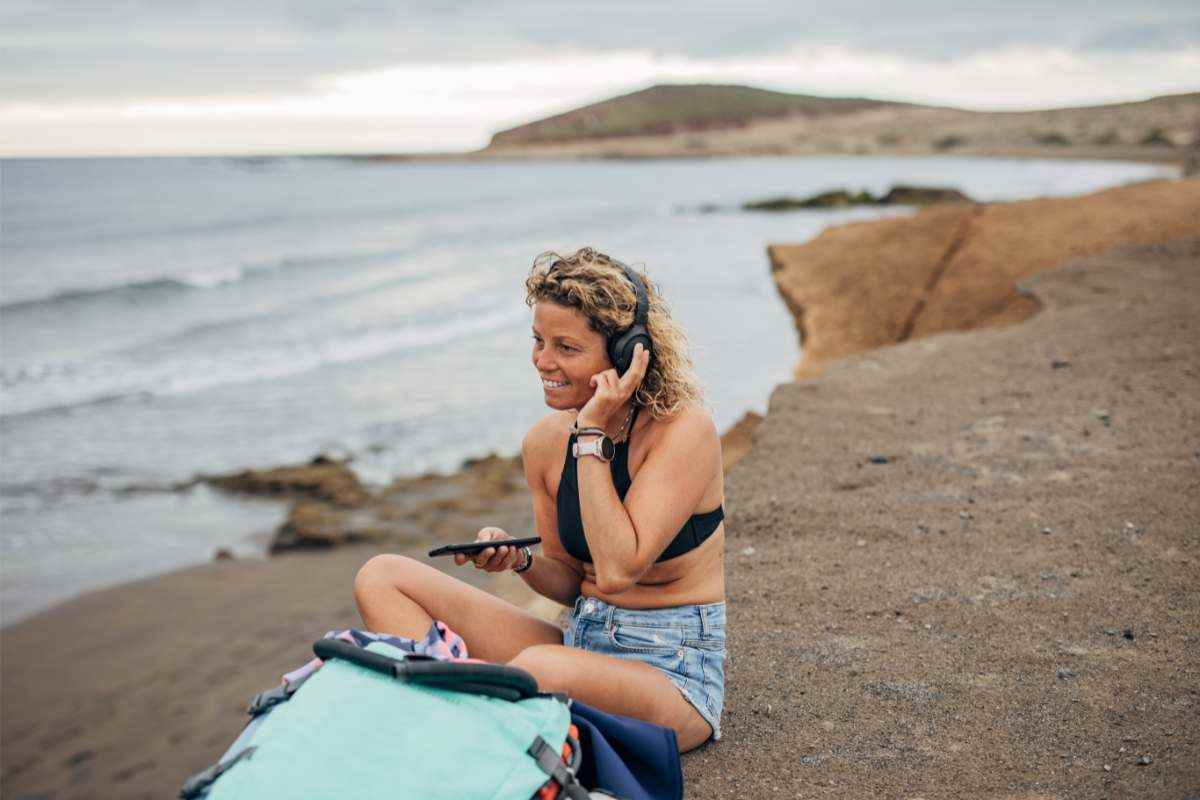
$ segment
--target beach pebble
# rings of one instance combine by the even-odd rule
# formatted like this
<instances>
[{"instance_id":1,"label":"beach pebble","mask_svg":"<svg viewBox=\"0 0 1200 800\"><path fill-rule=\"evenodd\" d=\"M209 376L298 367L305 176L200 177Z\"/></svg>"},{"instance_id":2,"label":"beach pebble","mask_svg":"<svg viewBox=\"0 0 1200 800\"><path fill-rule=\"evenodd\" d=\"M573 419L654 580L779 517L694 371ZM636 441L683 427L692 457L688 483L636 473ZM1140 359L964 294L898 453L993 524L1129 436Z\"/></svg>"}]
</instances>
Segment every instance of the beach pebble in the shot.
<instances>
[{"instance_id":1,"label":"beach pebble","mask_svg":"<svg viewBox=\"0 0 1200 800\"><path fill-rule=\"evenodd\" d=\"M1153 764L1153 760L1152 756L1147 754L1142 756L1138 759L1137 764L1141 766Z\"/></svg>"},{"instance_id":2,"label":"beach pebble","mask_svg":"<svg viewBox=\"0 0 1200 800\"><path fill-rule=\"evenodd\" d=\"M1133 641L1135 639L1135 635L1132 628L1126 627L1122 633L1123 638L1129 641Z\"/></svg>"},{"instance_id":3,"label":"beach pebble","mask_svg":"<svg viewBox=\"0 0 1200 800\"><path fill-rule=\"evenodd\" d=\"M1052 360L1051 365L1052 369L1061 369L1067 367L1069 367L1071 363L1070 360L1063 358L1056 358Z\"/></svg>"},{"instance_id":4,"label":"beach pebble","mask_svg":"<svg viewBox=\"0 0 1200 800\"><path fill-rule=\"evenodd\" d=\"M1078 673L1071 668L1063 666L1058 668L1056 673L1059 680L1071 680L1078 677Z\"/></svg>"},{"instance_id":5,"label":"beach pebble","mask_svg":"<svg viewBox=\"0 0 1200 800\"><path fill-rule=\"evenodd\" d=\"M1117 628L1107 627L1103 629L1104 634L1110 636L1116 636L1120 632Z\"/></svg>"},{"instance_id":6,"label":"beach pebble","mask_svg":"<svg viewBox=\"0 0 1200 800\"><path fill-rule=\"evenodd\" d=\"M1103 766L1103 770L1106 772L1111 772L1111 766L1107 764L1106 764L1104 765Z\"/></svg>"},{"instance_id":7,"label":"beach pebble","mask_svg":"<svg viewBox=\"0 0 1200 800\"><path fill-rule=\"evenodd\" d=\"M1049 527L1046 527L1042 528L1041 533L1045 535L1049 535L1052 533L1052 529Z\"/></svg>"},{"instance_id":8,"label":"beach pebble","mask_svg":"<svg viewBox=\"0 0 1200 800\"><path fill-rule=\"evenodd\" d=\"M890 462L890 458L886 456L873 456L869 458L869 463L874 464L886 464Z\"/></svg>"},{"instance_id":9,"label":"beach pebble","mask_svg":"<svg viewBox=\"0 0 1200 800\"><path fill-rule=\"evenodd\" d=\"M754 555L756 551L753 546L748 546L743 548L741 552L743 556L750 556Z\"/></svg>"}]
</instances>

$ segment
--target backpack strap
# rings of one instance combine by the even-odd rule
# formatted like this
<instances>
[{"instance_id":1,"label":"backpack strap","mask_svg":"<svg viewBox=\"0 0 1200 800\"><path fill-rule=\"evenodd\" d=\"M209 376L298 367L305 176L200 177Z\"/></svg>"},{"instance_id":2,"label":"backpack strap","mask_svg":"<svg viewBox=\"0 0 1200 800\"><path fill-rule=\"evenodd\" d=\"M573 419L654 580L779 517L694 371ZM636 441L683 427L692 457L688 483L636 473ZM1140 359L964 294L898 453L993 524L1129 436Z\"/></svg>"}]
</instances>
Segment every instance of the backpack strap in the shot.
<instances>
[{"instance_id":1,"label":"backpack strap","mask_svg":"<svg viewBox=\"0 0 1200 800\"><path fill-rule=\"evenodd\" d=\"M539 768L562 787L565 796L573 800L589 800L589 793L579 782L574 772L563 763L561 752L557 751L538 735L526 752L533 757ZM573 753L579 753L579 746L577 740L572 747Z\"/></svg>"},{"instance_id":2,"label":"backpack strap","mask_svg":"<svg viewBox=\"0 0 1200 800\"><path fill-rule=\"evenodd\" d=\"M528 672L512 666L483 663L446 662L426 657L398 659L368 650L338 639L319 639L313 645L314 653L323 660L338 658L402 681L425 686L488 696L512 702L538 696L537 682Z\"/></svg>"},{"instance_id":3,"label":"backpack strap","mask_svg":"<svg viewBox=\"0 0 1200 800\"><path fill-rule=\"evenodd\" d=\"M286 681L273 689L257 693L249 702L246 713L253 717L257 717L277 705L290 699L300 687L314 672L292 681Z\"/></svg>"},{"instance_id":4,"label":"backpack strap","mask_svg":"<svg viewBox=\"0 0 1200 800\"><path fill-rule=\"evenodd\" d=\"M251 756L255 751L257 747L251 746L241 750L238 754L227 760L218 763L190 777L182 786L179 796L182 800L191 800L198 797L224 773L240 760Z\"/></svg>"}]
</instances>

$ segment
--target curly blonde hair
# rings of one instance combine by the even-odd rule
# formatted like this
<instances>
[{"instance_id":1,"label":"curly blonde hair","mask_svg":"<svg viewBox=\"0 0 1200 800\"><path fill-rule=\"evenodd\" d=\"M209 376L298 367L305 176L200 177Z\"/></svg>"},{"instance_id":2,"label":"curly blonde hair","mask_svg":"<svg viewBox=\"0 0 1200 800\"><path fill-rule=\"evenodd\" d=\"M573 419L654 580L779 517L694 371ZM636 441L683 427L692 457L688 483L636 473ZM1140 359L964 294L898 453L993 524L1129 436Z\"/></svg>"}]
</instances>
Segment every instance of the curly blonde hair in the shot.
<instances>
[{"instance_id":1,"label":"curly blonde hair","mask_svg":"<svg viewBox=\"0 0 1200 800\"><path fill-rule=\"evenodd\" d=\"M586 246L567 256L550 251L538 255L525 282L526 304L531 307L538 301L548 301L580 311L586 318L590 328L608 338L630 327L635 320L636 293L624 271L613 258ZM646 326L652 339L652 359L646 375L635 393L636 402L649 410L654 418L670 418L690 402L703 400L704 394L691 359L689 339L681 326L671 316L669 307L654 284L640 271L649 301Z\"/></svg>"}]
</instances>

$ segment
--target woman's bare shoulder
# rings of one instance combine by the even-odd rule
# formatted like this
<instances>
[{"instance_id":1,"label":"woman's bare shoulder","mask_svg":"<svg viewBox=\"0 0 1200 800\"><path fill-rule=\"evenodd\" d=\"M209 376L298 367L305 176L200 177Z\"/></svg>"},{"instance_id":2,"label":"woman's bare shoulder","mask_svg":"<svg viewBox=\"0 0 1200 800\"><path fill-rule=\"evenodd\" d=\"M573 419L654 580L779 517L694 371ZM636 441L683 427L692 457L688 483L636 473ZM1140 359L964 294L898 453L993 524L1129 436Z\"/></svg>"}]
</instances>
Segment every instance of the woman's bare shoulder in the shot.
<instances>
[{"instance_id":1,"label":"woman's bare shoulder","mask_svg":"<svg viewBox=\"0 0 1200 800\"><path fill-rule=\"evenodd\" d=\"M678 410L672 416L655 421L660 425L661 435L670 438L681 436L692 437L698 437L719 441L719 436L711 410L700 402L692 402L685 405Z\"/></svg>"},{"instance_id":2,"label":"woman's bare shoulder","mask_svg":"<svg viewBox=\"0 0 1200 800\"><path fill-rule=\"evenodd\" d=\"M569 435L569 428L575 417L576 412L555 410L539 418L526 433L522 443L522 453L525 460L535 459L539 462L550 453L558 451Z\"/></svg>"}]
</instances>

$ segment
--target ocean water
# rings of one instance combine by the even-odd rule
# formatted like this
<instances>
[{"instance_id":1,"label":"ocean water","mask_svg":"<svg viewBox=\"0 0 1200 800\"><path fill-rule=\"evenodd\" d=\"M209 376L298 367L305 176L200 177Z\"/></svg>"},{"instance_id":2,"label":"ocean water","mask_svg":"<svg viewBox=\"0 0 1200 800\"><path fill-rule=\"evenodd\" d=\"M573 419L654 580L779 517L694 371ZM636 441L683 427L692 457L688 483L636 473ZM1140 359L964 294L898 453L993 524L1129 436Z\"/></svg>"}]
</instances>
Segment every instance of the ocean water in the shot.
<instances>
[{"instance_id":1,"label":"ocean water","mask_svg":"<svg viewBox=\"0 0 1200 800\"><path fill-rule=\"evenodd\" d=\"M1078 194L1121 183L1175 174L1170 168L1107 162L951 158L820 157L681 161L387 164L338 159L73 159L0 161L0 624L86 590L208 560L217 546L257 554L283 513L279 503L233 500L201 487L182 493L168 488L195 475L307 461L320 452L353 457L353 467L369 482L457 467L466 457L518 451L522 433L546 410L529 355L529 311L523 303L522 280L538 251L592 245L647 269L693 338L695 360L721 430L752 408L763 412L772 386L788 379L799 354L794 325L775 292L764 250L768 242L803 242L833 223L909 212L904 209L858 209L767 214L697 211L703 203L731 207L747 200L845 187L881 192L897 182L954 186L983 201Z\"/></svg>"}]
</instances>

